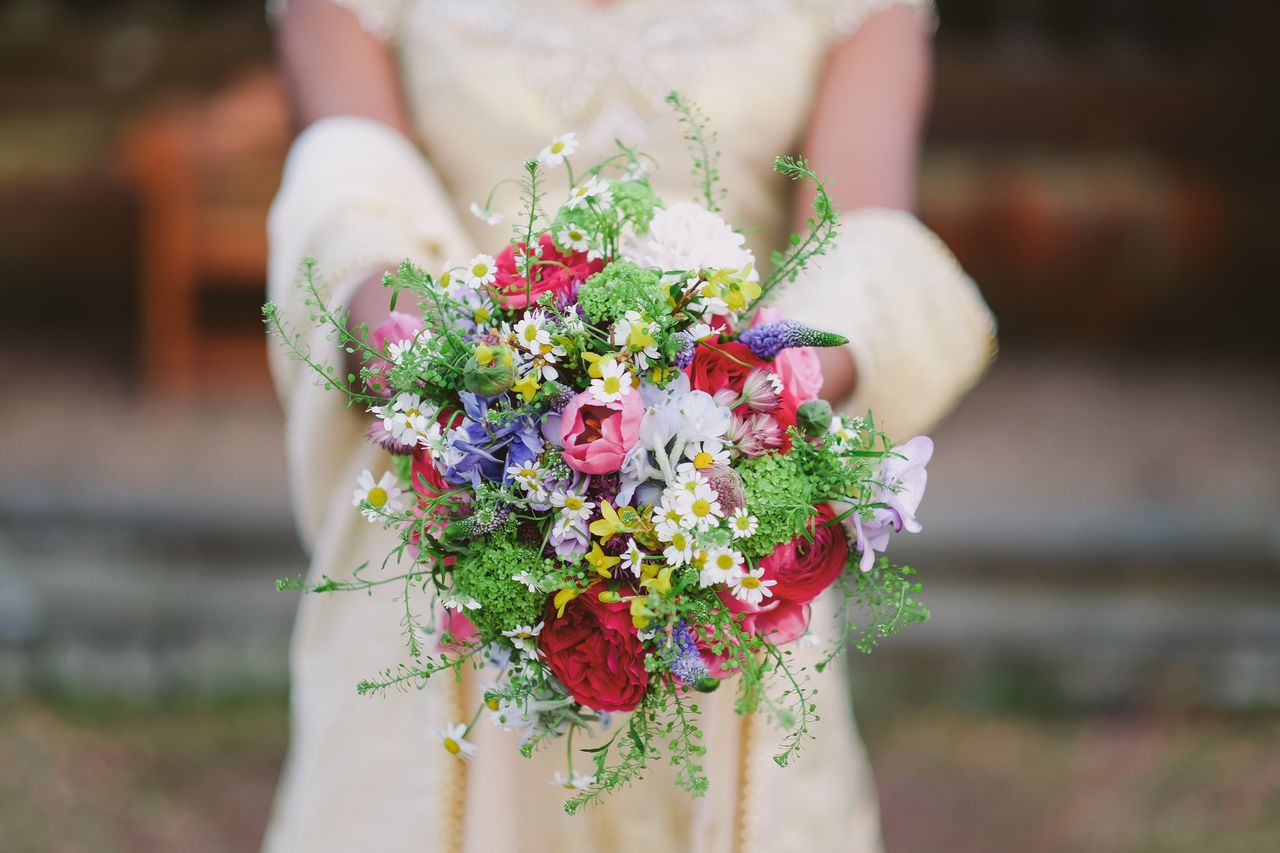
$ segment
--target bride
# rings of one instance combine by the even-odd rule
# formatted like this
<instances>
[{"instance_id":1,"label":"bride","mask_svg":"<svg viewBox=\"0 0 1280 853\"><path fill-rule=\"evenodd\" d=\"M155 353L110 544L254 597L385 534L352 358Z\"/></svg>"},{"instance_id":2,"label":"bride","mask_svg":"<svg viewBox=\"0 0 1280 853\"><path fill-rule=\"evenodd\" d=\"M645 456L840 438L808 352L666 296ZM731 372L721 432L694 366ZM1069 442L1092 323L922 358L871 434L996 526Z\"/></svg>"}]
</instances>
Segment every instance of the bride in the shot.
<instances>
[{"instance_id":1,"label":"bride","mask_svg":"<svg viewBox=\"0 0 1280 853\"><path fill-rule=\"evenodd\" d=\"M622 138L665 166L651 176L656 192L670 200L691 196L684 140L663 98L673 89L702 107L718 132L727 219L748 231L758 258L780 245L807 207L771 169L773 155L798 149L828 178L845 218L837 247L782 297L788 316L848 336L848 348L823 351L824 397L856 414L871 408L892 435L908 436L931 425L978 379L994 353L993 320L974 285L938 240L910 214L920 130L927 97L932 6L927 0L295 0L275 4L280 48L299 128L270 218L270 295L294 328L307 328L307 309L293 284L301 259L316 257L321 291L371 328L387 317L389 302L380 275L406 257L434 272L505 238L505 225L494 228L467 209L557 134L576 130L580 155L592 160ZM551 783L561 755L519 758L511 734L481 720L470 737L479 747L469 765L447 754L436 731L477 706L484 672L433 679L425 689L375 698L356 696L354 683L396 662L402 609L390 593L367 596L307 596L300 605L292 647L292 743L264 848L269 851L739 851L874 851L881 847L873 782L850 713L848 684L839 666L817 676L821 717L811 746L785 771L770 761L777 739L763 720L735 716L729 690L707 696L704 708L710 793L695 801L672 785L667 766L654 766L646 781L571 819L559 808L564 792ZM349 501L359 471L387 469L386 455L363 439L366 418L315 386L307 371L272 348L273 374L286 415L292 496L314 576L342 577L392 549L394 535L364 523ZM498 197L492 207L511 216L517 199ZM818 607L811 630L829 631Z\"/></svg>"}]
</instances>

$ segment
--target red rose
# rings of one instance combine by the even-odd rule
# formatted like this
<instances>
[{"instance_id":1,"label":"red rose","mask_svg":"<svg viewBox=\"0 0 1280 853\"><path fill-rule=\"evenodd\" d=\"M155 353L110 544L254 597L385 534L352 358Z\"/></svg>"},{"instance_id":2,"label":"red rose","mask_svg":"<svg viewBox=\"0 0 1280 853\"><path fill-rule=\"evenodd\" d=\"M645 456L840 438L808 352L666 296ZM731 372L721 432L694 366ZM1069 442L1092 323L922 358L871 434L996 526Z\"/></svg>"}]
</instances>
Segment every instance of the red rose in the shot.
<instances>
[{"instance_id":1,"label":"red rose","mask_svg":"<svg viewBox=\"0 0 1280 853\"><path fill-rule=\"evenodd\" d=\"M631 711L641 702L647 686L643 647L632 622L627 602L602 603L599 596L605 585L597 584L566 605L563 617L557 617L554 609L549 610L544 627L539 637L539 651L550 669L579 703L598 711Z\"/></svg>"},{"instance_id":2,"label":"red rose","mask_svg":"<svg viewBox=\"0 0 1280 853\"><path fill-rule=\"evenodd\" d=\"M495 259L495 281L493 287L499 294L505 307L518 309L527 307L530 301L535 302L542 293L550 292L559 297L567 297L575 287L592 274L601 270L604 265L603 259L588 260L586 253L573 252L565 255L558 250L549 233L540 237L541 259L553 263L537 264L532 268L528 285L524 277L518 274L515 257L517 248L523 251L525 243L509 244Z\"/></svg>"},{"instance_id":3,"label":"red rose","mask_svg":"<svg viewBox=\"0 0 1280 853\"><path fill-rule=\"evenodd\" d=\"M718 391L725 389L741 394L747 376L757 367L777 373L777 367L754 355L746 345L737 341L704 343L697 345L693 358L687 370L692 388L714 395ZM777 421L785 438L787 428L796 424L796 414L799 403L791 389L784 386L781 406L771 414ZM745 404L734 410L743 415L751 414ZM784 447L789 447L789 442L784 442Z\"/></svg>"},{"instance_id":4,"label":"red rose","mask_svg":"<svg viewBox=\"0 0 1280 853\"><path fill-rule=\"evenodd\" d=\"M846 564L848 556L847 540L842 524L822 525L836 516L828 504L816 506L817 514L809 520L810 541L802 536L777 546L771 554L763 558L758 565L764 569L764 578L778 581L771 589L775 597L783 601L804 604L810 602L835 581Z\"/></svg>"}]
</instances>

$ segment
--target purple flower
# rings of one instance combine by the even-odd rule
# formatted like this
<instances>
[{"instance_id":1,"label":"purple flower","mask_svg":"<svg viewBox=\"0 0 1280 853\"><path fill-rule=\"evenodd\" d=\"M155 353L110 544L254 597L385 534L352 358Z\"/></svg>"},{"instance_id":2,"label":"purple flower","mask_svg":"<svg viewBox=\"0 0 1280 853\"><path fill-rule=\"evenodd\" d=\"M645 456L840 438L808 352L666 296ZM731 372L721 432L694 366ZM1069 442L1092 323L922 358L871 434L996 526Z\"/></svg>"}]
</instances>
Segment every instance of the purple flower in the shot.
<instances>
[{"instance_id":1,"label":"purple flower","mask_svg":"<svg viewBox=\"0 0 1280 853\"><path fill-rule=\"evenodd\" d=\"M557 556L563 560L573 560L581 557L589 551L589 536L584 527L579 524L571 524L563 525L558 523L553 526L549 540Z\"/></svg>"},{"instance_id":2,"label":"purple flower","mask_svg":"<svg viewBox=\"0 0 1280 853\"><path fill-rule=\"evenodd\" d=\"M757 356L764 359L771 360L784 349L803 347L827 347L838 346L848 342L847 338L837 334L819 331L791 320L780 320L760 324L741 333L738 340L744 344Z\"/></svg>"},{"instance_id":3,"label":"purple flower","mask_svg":"<svg viewBox=\"0 0 1280 853\"><path fill-rule=\"evenodd\" d=\"M676 352L674 356L674 364L682 370L687 368L692 361L695 351L695 344L691 337L682 332L679 336L680 343L680 347Z\"/></svg>"},{"instance_id":4,"label":"purple flower","mask_svg":"<svg viewBox=\"0 0 1280 853\"><path fill-rule=\"evenodd\" d=\"M885 505L874 509L870 520L863 520L856 512L852 517L857 549L861 552L860 569L867 572L873 567L877 552L883 552L887 547L891 533L904 531L917 534L922 528L915 515L923 497L927 482L926 466L930 460L934 449L932 440L925 436L918 436L896 447L883 459L875 477L872 500Z\"/></svg>"},{"instance_id":5,"label":"purple flower","mask_svg":"<svg viewBox=\"0 0 1280 853\"><path fill-rule=\"evenodd\" d=\"M535 458L542 449L543 443L537 426L529 416L511 416L491 420L487 400L466 391L458 393L467 417L447 435L445 480L455 484L469 483L477 488L481 481L507 482L511 476L506 473L510 466L523 464Z\"/></svg>"},{"instance_id":6,"label":"purple flower","mask_svg":"<svg viewBox=\"0 0 1280 853\"><path fill-rule=\"evenodd\" d=\"M673 627L670 639L661 631L656 637L659 647L668 651L672 654L671 673L687 685L696 687L712 677L698 647L692 632L682 618Z\"/></svg>"}]
</instances>

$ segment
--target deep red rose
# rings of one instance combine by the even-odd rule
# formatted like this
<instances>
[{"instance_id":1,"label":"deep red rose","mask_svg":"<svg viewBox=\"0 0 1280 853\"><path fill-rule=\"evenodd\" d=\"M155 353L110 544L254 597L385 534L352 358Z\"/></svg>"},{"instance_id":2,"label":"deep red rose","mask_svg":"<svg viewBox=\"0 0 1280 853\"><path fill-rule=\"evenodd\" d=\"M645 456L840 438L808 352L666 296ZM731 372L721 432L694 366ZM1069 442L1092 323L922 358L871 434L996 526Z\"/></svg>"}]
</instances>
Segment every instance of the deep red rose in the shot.
<instances>
[{"instance_id":1,"label":"deep red rose","mask_svg":"<svg viewBox=\"0 0 1280 853\"><path fill-rule=\"evenodd\" d=\"M692 388L714 395L718 390L727 389L740 394L749 373L757 367L776 372L776 367L755 355L746 345L737 341L727 342L710 342L698 344L687 371ZM789 441L785 441L786 430L796 424L796 414L799 403L791 389L784 387L781 406L771 414L778 422L784 437L784 448L789 446ZM751 414L745 404L734 410L743 415Z\"/></svg>"},{"instance_id":2,"label":"deep red rose","mask_svg":"<svg viewBox=\"0 0 1280 853\"><path fill-rule=\"evenodd\" d=\"M549 234L544 233L539 240L541 259L552 263L538 264L533 267L527 288L525 278L518 273L515 258L517 249L524 250L525 243L509 244L495 259L495 280L493 287L499 294L505 307L518 309L527 307L530 301L535 302L542 293L550 292L559 297L569 297L575 286L604 267L604 259L588 260L586 253L573 252L568 254L561 253Z\"/></svg>"},{"instance_id":3,"label":"deep red rose","mask_svg":"<svg viewBox=\"0 0 1280 853\"><path fill-rule=\"evenodd\" d=\"M774 597L786 602L808 604L835 581L845 566L848 558L848 545L843 526L839 523L821 526L836 515L828 503L815 506L817 513L809 519L809 531L813 541L801 536L776 547L773 552L760 561L759 566L764 569L764 578L778 581L771 589Z\"/></svg>"},{"instance_id":4,"label":"deep red rose","mask_svg":"<svg viewBox=\"0 0 1280 853\"><path fill-rule=\"evenodd\" d=\"M554 608L549 610L539 640L539 651L548 666L577 701L590 708L601 711L631 711L641 702L647 686L647 675L644 664L644 649L633 625L627 601L604 603L598 597L607 585L597 584L566 605L563 617L557 617Z\"/></svg>"}]
</instances>

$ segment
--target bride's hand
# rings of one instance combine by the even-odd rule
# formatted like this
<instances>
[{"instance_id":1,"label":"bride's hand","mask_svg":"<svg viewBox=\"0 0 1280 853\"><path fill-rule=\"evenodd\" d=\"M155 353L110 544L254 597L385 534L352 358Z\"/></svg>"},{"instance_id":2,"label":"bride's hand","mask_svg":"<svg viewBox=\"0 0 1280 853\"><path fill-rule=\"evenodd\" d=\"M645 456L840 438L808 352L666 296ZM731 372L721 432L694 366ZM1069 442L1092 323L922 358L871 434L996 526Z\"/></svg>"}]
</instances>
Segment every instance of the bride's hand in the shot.
<instances>
[{"instance_id":1,"label":"bride's hand","mask_svg":"<svg viewBox=\"0 0 1280 853\"><path fill-rule=\"evenodd\" d=\"M834 347L830 348L820 348L816 350L823 378L823 385L819 396L834 406L844 402L853 394L857 383L857 368L850 351L845 347Z\"/></svg>"}]
</instances>

